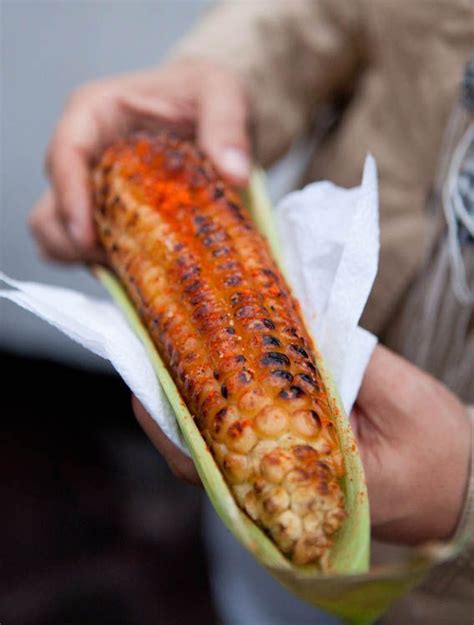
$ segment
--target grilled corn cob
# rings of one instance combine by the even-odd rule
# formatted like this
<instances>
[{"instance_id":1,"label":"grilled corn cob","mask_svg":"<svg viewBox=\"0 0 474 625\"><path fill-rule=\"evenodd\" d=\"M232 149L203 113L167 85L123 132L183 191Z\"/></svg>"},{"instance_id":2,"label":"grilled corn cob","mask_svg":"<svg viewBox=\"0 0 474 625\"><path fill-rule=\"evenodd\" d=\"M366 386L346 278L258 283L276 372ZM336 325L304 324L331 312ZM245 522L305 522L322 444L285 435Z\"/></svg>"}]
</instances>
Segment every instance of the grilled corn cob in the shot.
<instances>
[{"instance_id":1,"label":"grilled corn cob","mask_svg":"<svg viewBox=\"0 0 474 625\"><path fill-rule=\"evenodd\" d=\"M126 288L207 443L239 506L272 537L277 545L296 565L321 562L345 516L343 494L339 483L344 471L340 445L311 341L304 326L298 306L274 262L264 239L259 235L238 195L219 178L209 161L190 143L166 133L152 137L141 136L118 142L106 151L94 172L95 216L99 234L112 266Z\"/></svg>"}]
</instances>

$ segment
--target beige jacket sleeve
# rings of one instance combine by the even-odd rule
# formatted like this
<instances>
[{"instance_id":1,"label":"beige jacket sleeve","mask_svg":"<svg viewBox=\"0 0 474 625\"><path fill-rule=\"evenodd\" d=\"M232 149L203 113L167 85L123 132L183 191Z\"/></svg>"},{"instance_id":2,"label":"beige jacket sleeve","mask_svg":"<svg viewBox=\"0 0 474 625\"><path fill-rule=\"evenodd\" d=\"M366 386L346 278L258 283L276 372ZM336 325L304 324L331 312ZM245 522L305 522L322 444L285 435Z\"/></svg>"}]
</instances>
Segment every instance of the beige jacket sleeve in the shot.
<instances>
[{"instance_id":1,"label":"beige jacket sleeve","mask_svg":"<svg viewBox=\"0 0 474 625\"><path fill-rule=\"evenodd\" d=\"M185 56L204 57L238 72L249 92L251 103L251 125L254 133L256 156L266 166L284 153L294 139L307 129L320 104L329 101L340 91L348 91L361 64L362 52L360 48L357 5L353 0L260 0L256 1L225 1L214 6L189 36L173 52L173 56Z\"/></svg>"},{"instance_id":2,"label":"beige jacket sleeve","mask_svg":"<svg viewBox=\"0 0 474 625\"><path fill-rule=\"evenodd\" d=\"M474 548L474 406L468 406L468 413L471 423L471 448L470 471L466 491L466 496L464 505L457 528L452 541L468 545Z\"/></svg>"}]
</instances>

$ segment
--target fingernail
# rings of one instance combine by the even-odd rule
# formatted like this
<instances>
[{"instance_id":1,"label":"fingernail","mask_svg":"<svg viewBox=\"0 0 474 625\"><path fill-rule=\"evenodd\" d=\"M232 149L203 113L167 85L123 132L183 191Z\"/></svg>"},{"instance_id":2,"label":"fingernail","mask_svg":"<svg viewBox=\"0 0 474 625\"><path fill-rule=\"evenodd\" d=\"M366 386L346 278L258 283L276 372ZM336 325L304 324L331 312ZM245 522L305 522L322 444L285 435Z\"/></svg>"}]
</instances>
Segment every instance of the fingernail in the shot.
<instances>
[{"instance_id":1,"label":"fingernail","mask_svg":"<svg viewBox=\"0 0 474 625\"><path fill-rule=\"evenodd\" d=\"M221 168L230 175L235 177L244 179L248 177L249 173L249 160L245 152L237 148L229 147L224 150L220 162Z\"/></svg>"}]
</instances>

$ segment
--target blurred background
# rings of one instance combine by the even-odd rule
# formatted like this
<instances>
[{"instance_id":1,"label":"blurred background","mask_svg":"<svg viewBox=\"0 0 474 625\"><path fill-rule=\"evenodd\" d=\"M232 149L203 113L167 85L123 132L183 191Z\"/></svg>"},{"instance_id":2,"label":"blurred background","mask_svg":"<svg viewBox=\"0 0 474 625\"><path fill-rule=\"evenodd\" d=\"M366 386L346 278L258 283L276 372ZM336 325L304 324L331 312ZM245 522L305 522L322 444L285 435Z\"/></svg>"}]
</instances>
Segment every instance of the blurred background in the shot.
<instances>
[{"instance_id":1,"label":"blurred background","mask_svg":"<svg viewBox=\"0 0 474 625\"><path fill-rule=\"evenodd\" d=\"M0 359L3 371L2 390L3 421L0 442L0 621L17 625L148 625L217 622L211 602L199 526L201 499L199 490L176 481L135 422L127 389L105 364L33 316L0 299ZM56 267L39 261L25 221L32 205L46 187L42 169L45 149L68 93L77 85L94 78L157 64L180 35L189 29L205 8L205 0L156 2L132 1L1 1L1 166L0 269L15 278L72 287L91 294L103 295L86 270Z\"/></svg>"}]
</instances>

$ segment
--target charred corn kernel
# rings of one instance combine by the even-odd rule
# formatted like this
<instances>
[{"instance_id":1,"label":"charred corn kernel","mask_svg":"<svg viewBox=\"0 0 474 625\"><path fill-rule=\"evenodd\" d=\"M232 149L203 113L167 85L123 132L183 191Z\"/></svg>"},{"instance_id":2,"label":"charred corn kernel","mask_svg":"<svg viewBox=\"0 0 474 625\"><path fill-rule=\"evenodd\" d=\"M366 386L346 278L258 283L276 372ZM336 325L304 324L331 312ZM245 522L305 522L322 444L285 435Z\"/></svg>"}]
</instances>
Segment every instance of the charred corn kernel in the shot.
<instances>
[{"instance_id":1,"label":"charred corn kernel","mask_svg":"<svg viewBox=\"0 0 474 625\"><path fill-rule=\"evenodd\" d=\"M327 539L323 536L319 535L320 536L306 536L298 539L295 545L293 553L293 559L296 564L305 564L309 558L312 560L316 560L324 556L325 553L330 545Z\"/></svg>"},{"instance_id":2,"label":"charred corn kernel","mask_svg":"<svg viewBox=\"0 0 474 625\"><path fill-rule=\"evenodd\" d=\"M320 428L320 420L316 412L311 410L303 410L294 412L291 419L292 423L292 428L295 433L309 439L314 438L318 435Z\"/></svg>"},{"instance_id":3,"label":"charred corn kernel","mask_svg":"<svg viewBox=\"0 0 474 625\"><path fill-rule=\"evenodd\" d=\"M255 418L255 423L258 430L264 437L274 437L280 434L285 428L287 424L287 412L277 407L269 406L261 411Z\"/></svg>"},{"instance_id":4,"label":"charred corn kernel","mask_svg":"<svg viewBox=\"0 0 474 625\"><path fill-rule=\"evenodd\" d=\"M259 441L253 449L251 455L254 472L257 476L261 474L261 462L263 457L268 453L272 451L277 448L277 444L274 439L265 439Z\"/></svg>"},{"instance_id":5,"label":"charred corn kernel","mask_svg":"<svg viewBox=\"0 0 474 625\"><path fill-rule=\"evenodd\" d=\"M226 438L229 448L240 453L248 453L256 443L258 439L252 422L248 420L243 421L241 420L232 424L227 431L227 436Z\"/></svg>"},{"instance_id":6,"label":"charred corn kernel","mask_svg":"<svg viewBox=\"0 0 474 625\"><path fill-rule=\"evenodd\" d=\"M292 492L300 486L307 483L309 479L307 472L303 469L298 468L290 471L286 476L284 482L285 486L290 493Z\"/></svg>"},{"instance_id":7,"label":"charred corn kernel","mask_svg":"<svg viewBox=\"0 0 474 625\"><path fill-rule=\"evenodd\" d=\"M269 252L266 242L257 232L238 195L218 177L208 160L191 144L165 133L154 137L138 137L118 142L106 151L94 174L96 206L95 216L99 234L111 264L125 286L208 445L238 504L270 535L282 551L298 565L318 561L332 544L331 537L344 520L344 500L339 482L344 472L341 450L312 342L305 328L297 304Z\"/></svg>"},{"instance_id":8,"label":"charred corn kernel","mask_svg":"<svg viewBox=\"0 0 474 625\"><path fill-rule=\"evenodd\" d=\"M300 518L304 518L304 517L310 510L309 508L311 500L311 491L310 493L312 487L308 485L309 486L302 486L295 489L291 494L291 507L292 511L296 513Z\"/></svg>"},{"instance_id":9,"label":"charred corn kernel","mask_svg":"<svg viewBox=\"0 0 474 625\"><path fill-rule=\"evenodd\" d=\"M289 495L285 489L280 487L276 487L271 490L269 494L263 502L263 506L266 512L270 515L275 515L275 514L283 511L289 507L290 501Z\"/></svg>"},{"instance_id":10,"label":"charred corn kernel","mask_svg":"<svg viewBox=\"0 0 474 625\"><path fill-rule=\"evenodd\" d=\"M245 495L243 504L244 508L247 513L254 521L258 521L260 517L259 504L258 499L254 491L250 491Z\"/></svg>"},{"instance_id":11,"label":"charred corn kernel","mask_svg":"<svg viewBox=\"0 0 474 625\"><path fill-rule=\"evenodd\" d=\"M248 459L244 454L227 453L223 459L222 466L225 474L229 482L237 484L244 482L250 478L250 464Z\"/></svg>"},{"instance_id":12,"label":"charred corn kernel","mask_svg":"<svg viewBox=\"0 0 474 625\"><path fill-rule=\"evenodd\" d=\"M305 531L308 535L317 535L319 532L324 519L322 512L315 513L310 513L303 517L303 524Z\"/></svg>"},{"instance_id":13,"label":"charred corn kernel","mask_svg":"<svg viewBox=\"0 0 474 625\"><path fill-rule=\"evenodd\" d=\"M287 510L276 516L272 525L271 532L274 538L284 552L293 552L297 540L300 539L304 530L302 526L302 521L295 513L289 510Z\"/></svg>"},{"instance_id":14,"label":"charred corn kernel","mask_svg":"<svg viewBox=\"0 0 474 625\"><path fill-rule=\"evenodd\" d=\"M280 448L274 448L263 456L260 462L260 469L262 476L270 482L277 484L281 483L287 473L291 470L294 465L291 453L284 449Z\"/></svg>"}]
</instances>

